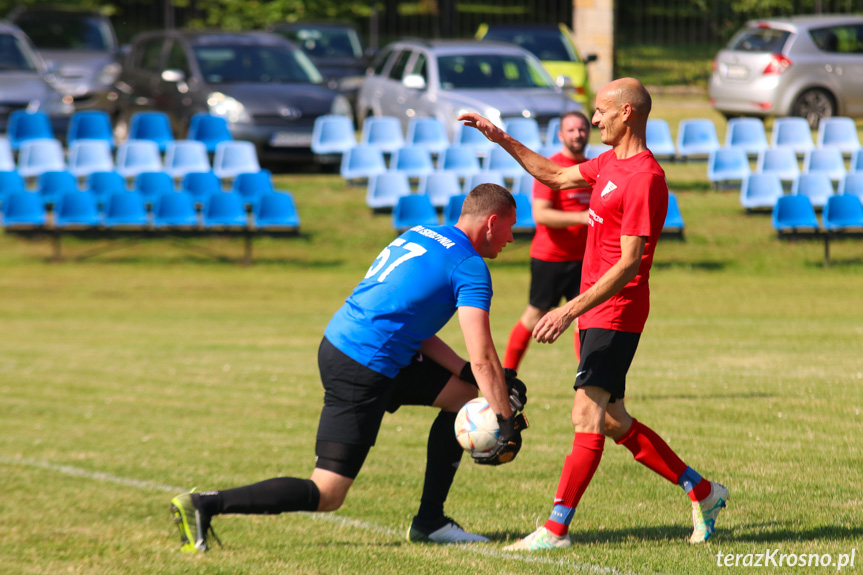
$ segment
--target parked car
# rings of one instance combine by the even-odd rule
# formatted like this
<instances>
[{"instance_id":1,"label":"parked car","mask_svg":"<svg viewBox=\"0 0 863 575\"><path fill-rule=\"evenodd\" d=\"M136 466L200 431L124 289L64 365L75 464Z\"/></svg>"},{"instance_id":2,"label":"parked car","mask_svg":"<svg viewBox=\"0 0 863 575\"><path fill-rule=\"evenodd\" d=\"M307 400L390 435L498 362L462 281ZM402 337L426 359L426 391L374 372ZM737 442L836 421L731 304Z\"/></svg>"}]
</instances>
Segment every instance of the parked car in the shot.
<instances>
[{"instance_id":1,"label":"parked car","mask_svg":"<svg viewBox=\"0 0 863 575\"><path fill-rule=\"evenodd\" d=\"M352 25L332 23L296 22L280 24L272 28L272 31L289 39L302 49L319 70L329 88L344 94L354 107L358 92L362 82L364 73L369 64L368 51L364 49L357 30Z\"/></svg>"},{"instance_id":2,"label":"parked car","mask_svg":"<svg viewBox=\"0 0 863 575\"><path fill-rule=\"evenodd\" d=\"M564 86L571 90L571 96L585 107L591 107L591 92L587 69L587 64L597 60L596 54L588 54L586 58L582 58L576 45L572 31L566 24L515 24L511 25L493 24L481 24L476 34L476 39L513 43L529 51L541 61L548 72L555 78L559 85Z\"/></svg>"},{"instance_id":3,"label":"parked car","mask_svg":"<svg viewBox=\"0 0 863 575\"><path fill-rule=\"evenodd\" d=\"M265 32L242 32L172 30L144 33L134 37L117 86L119 95L116 123L118 139L126 136L131 115L141 111L163 111L169 114L176 137L185 138L192 115L206 113L226 118L233 138L254 142L259 158L304 161L314 158L310 148L313 126L316 118L324 114L351 115L351 108L346 98L322 85L322 77L311 61L293 44L281 36Z\"/></svg>"},{"instance_id":4,"label":"parked car","mask_svg":"<svg viewBox=\"0 0 863 575\"><path fill-rule=\"evenodd\" d=\"M552 118L559 117L563 112L583 107L566 95L532 54L511 44L465 40L398 41L385 47L367 73L358 97L359 116L361 120L371 115L398 117L404 130L410 118L420 116L438 117L447 128L449 137L453 138L459 114L470 111L478 112L499 126L509 117L528 117L536 119L543 134Z\"/></svg>"},{"instance_id":5,"label":"parked car","mask_svg":"<svg viewBox=\"0 0 863 575\"><path fill-rule=\"evenodd\" d=\"M10 20L23 29L56 72L55 88L74 99L75 110L101 109L110 111L113 107L116 96L113 85L120 72L120 54L116 35L109 18L95 11L72 8L58 8L31 6L20 6L11 12Z\"/></svg>"},{"instance_id":6,"label":"parked car","mask_svg":"<svg viewBox=\"0 0 863 575\"><path fill-rule=\"evenodd\" d=\"M709 88L710 101L716 109L727 116L800 116L806 118L812 128L816 128L821 119L835 115L850 116L863 116L863 16L839 15L801 16L749 21L715 57Z\"/></svg>"},{"instance_id":7,"label":"parked car","mask_svg":"<svg viewBox=\"0 0 863 575\"><path fill-rule=\"evenodd\" d=\"M8 22L0 21L0 132L6 132L9 115L17 110L42 111L50 117L56 135L61 136L65 133L70 116L74 110L70 99L64 101L62 93L54 89L55 79L45 62L30 40L20 28Z\"/></svg>"}]
</instances>

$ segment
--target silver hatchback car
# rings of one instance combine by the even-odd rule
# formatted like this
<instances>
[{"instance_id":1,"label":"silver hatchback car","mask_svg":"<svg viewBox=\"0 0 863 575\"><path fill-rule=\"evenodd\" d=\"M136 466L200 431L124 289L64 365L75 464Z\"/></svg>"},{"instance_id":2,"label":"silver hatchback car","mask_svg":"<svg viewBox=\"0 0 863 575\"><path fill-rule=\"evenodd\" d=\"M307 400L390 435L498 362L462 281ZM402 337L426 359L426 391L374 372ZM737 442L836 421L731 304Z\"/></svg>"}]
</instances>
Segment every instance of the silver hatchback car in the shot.
<instances>
[{"instance_id":1,"label":"silver hatchback car","mask_svg":"<svg viewBox=\"0 0 863 575\"><path fill-rule=\"evenodd\" d=\"M549 121L567 111L582 109L581 105L574 101L556 84L537 58L525 50L510 44L460 40L412 40L396 42L383 49L365 76L357 101L358 118L363 121L367 116L393 116L400 119L404 130L412 117L436 117L442 121L452 140L459 115L465 112L478 112L499 126L509 117L535 118L543 135Z\"/></svg>"},{"instance_id":2,"label":"silver hatchback car","mask_svg":"<svg viewBox=\"0 0 863 575\"><path fill-rule=\"evenodd\" d=\"M838 115L849 116L863 116L863 16L841 15L822 15L756 20L747 23L716 56L709 86L709 94L712 105L725 116L798 116L806 118L814 130L822 118Z\"/></svg>"}]
</instances>

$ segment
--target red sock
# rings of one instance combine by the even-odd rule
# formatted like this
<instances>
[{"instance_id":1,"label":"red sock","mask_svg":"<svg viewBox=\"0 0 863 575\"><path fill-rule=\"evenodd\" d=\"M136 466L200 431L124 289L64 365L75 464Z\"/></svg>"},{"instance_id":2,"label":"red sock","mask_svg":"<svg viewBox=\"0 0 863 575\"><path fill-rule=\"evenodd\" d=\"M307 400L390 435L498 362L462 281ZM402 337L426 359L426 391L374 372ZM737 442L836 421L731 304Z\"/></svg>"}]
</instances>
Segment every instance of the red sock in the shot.
<instances>
[{"instance_id":1,"label":"red sock","mask_svg":"<svg viewBox=\"0 0 863 575\"><path fill-rule=\"evenodd\" d=\"M545 524L546 529L559 536L566 535L573 512L589 484L600 462L604 446L604 438L603 434L585 433L575 433L572 451L565 459L555 499L555 508L550 519ZM562 517L561 522L554 519ZM568 509L570 513L561 512Z\"/></svg>"},{"instance_id":2,"label":"red sock","mask_svg":"<svg viewBox=\"0 0 863 575\"><path fill-rule=\"evenodd\" d=\"M530 342L532 332L525 327L519 320L511 331L505 352L503 367L517 370L521 360L525 353Z\"/></svg>"},{"instance_id":3,"label":"red sock","mask_svg":"<svg viewBox=\"0 0 863 575\"><path fill-rule=\"evenodd\" d=\"M652 430L634 419L632 425L625 436L616 443L623 445L632 452L636 461L642 464L671 482L677 484L680 478L686 470L687 466L662 439Z\"/></svg>"}]
</instances>

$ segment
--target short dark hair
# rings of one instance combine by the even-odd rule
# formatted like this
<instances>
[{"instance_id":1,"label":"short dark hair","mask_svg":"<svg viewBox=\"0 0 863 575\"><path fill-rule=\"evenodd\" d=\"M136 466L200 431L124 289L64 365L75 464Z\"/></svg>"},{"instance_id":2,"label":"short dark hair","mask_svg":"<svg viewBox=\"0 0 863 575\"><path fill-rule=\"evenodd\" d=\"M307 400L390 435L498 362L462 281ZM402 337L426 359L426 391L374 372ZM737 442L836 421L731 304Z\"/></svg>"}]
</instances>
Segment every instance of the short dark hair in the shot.
<instances>
[{"instance_id":1,"label":"short dark hair","mask_svg":"<svg viewBox=\"0 0 863 575\"><path fill-rule=\"evenodd\" d=\"M516 202L510 191L499 185L491 183L482 183L473 188L466 198L462 207L461 216L484 216L494 214L503 214L507 209L516 209Z\"/></svg>"},{"instance_id":2,"label":"short dark hair","mask_svg":"<svg viewBox=\"0 0 863 575\"><path fill-rule=\"evenodd\" d=\"M591 122L589 118L582 112L578 110L572 110L561 115L560 120L562 125L564 119L568 117L576 117L581 119L585 122L588 127L588 131L591 127Z\"/></svg>"}]
</instances>

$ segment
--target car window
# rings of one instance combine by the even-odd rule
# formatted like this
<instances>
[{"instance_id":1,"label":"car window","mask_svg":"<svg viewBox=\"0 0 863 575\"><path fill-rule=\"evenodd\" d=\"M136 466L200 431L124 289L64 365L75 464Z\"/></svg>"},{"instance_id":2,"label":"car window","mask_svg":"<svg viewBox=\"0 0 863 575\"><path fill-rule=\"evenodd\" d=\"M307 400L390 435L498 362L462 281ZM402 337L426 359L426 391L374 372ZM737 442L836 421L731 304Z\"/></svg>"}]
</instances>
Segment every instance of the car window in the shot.
<instances>
[{"instance_id":1,"label":"car window","mask_svg":"<svg viewBox=\"0 0 863 575\"><path fill-rule=\"evenodd\" d=\"M0 72L11 71L18 71L37 72L38 70L36 63L29 50L21 39L12 34L2 34L0 37Z\"/></svg>"},{"instance_id":2,"label":"car window","mask_svg":"<svg viewBox=\"0 0 863 575\"><path fill-rule=\"evenodd\" d=\"M742 30L735 35L729 43L728 48L733 51L754 52L772 53L776 54L781 53L784 46L791 33L787 31L770 28L765 28L753 27Z\"/></svg>"},{"instance_id":3,"label":"car window","mask_svg":"<svg viewBox=\"0 0 863 575\"><path fill-rule=\"evenodd\" d=\"M34 14L15 22L25 32L40 50L74 50L97 51L114 51L116 47L110 23L101 18L75 15L40 15Z\"/></svg>"},{"instance_id":4,"label":"car window","mask_svg":"<svg viewBox=\"0 0 863 575\"><path fill-rule=\"evenodd\" d=\"M167 69L181 70L186 76L188 78L191 72L187 56L186 51L181 42L174 40L170 48L165 65L166 70Z\"/></svg>"},{"instance_id":5,"label":"car window","mask_svg":"<svg viewBox=\"0 0 863 575\"><path fill-rule=\"evenodd\" d=\"M308 55L314 57L331 57L354 58L358 59L362 57L362 50L358 36L355 30L348 28L296 28L277 31L294 42Z\"/></svg>"},{"instance_id":6,"label":"car window","mask_svg":"<svg viewBox=\"0 0 863 575\"><path fill-rule=\"evenodd\" d=\"M516 88L553 87L553 82L536 60L513 54L478 54L463 56L459 55L441 56L437 58L441 86L443 90L480 88L484 89L499 88Z\"/></svg>"},{"instance_id":7,"label":"car window","mask_svg":"<svg viewBox=\"0 0 863 575\"><path fill-rule=\"evenodd\" d=\"M373 65L373 70L375 75L381 75L384 68L390 56L393 52L391 48L386 48L378 54L375 59Z\"/></svg>"},{"instance_id":8,"label":"car window","mask_svg":"<svg viewBox=\"0 0 863 575\"><path fill-rule=\"evenodd\" d=\"M513 43L529 51L542 61L568 61L577 62L578 58L570 43L566 41L559 31L547 30L527 30L523 31L509 30L496 30L492 27L483 39L504 42Z\"/></svg>"},{"instance_id":9,"label":"car window","mask_svg":"<svg viewBox=\"0 0 863 575\"><path fill-rule=\"evenodd\" d=\"M427 60L425 54L418 53L411 67L411 69L408 73L422 76L424 80L428 83L427 70Z\"/></svg>"},{"instance_id":10,"label":"car window","mask_svg":"<svg viewBox=\"0 0 863 575\"><path fill-rule=\"evenodd\" d=\"M263 45L208 45L194 47L194 56L207 83L318 83L322 81L320 74L305 54L298 50L292 50L281 46Z\"/></svg>"},{"instance_id":11,"label":"car window","mask_svg":"<svg viewBox=\"0 0 863 575\"><path fill-rule=\"evenodd\" d=\"M160 60L161 52L164 41L162 38L153 38L143 41L138 50L138 55L135 59L137 65L140 69L158 73L161 71Z\"/></svg>"},{"instance_id":12,"label":"car window","mask_svg":"<svg viewBox=\"0 0 863 575\"><path fill-rule=\"evenodd\" d=\"M810 34L817 47L825 52L838 53L858 54L863 53L863 25L844 25L810 30Z\"/></svg>"},{"instance_id":13,"label":"car window","mask_svg":"<svg viewBox=\"0 0 863 575\"><path fill-rule=\"evenodd\" d=\"M397 58L390 69L388 76L392 79L397 80L401 80L407 63L412 53L410 50L403 50L397 57Z\"/></svg>"}]
</instances>

